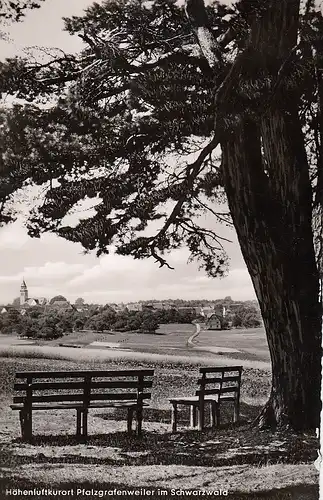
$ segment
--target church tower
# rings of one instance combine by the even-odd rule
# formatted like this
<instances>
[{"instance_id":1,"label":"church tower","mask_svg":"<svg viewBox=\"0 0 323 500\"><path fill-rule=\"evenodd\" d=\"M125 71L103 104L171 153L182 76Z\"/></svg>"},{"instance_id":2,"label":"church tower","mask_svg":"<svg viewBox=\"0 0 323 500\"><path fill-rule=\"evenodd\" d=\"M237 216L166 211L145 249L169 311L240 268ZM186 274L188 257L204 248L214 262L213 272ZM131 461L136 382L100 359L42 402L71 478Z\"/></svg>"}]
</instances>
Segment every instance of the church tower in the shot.
<instances>
[{"instance_id":1,"label":"church tower","mask_svg":"<svg viewBox=\"0 0 323 500\"><path fill-rule=\"evenodd\" d=\"M24 280L24 278L20 288L20 304L21 306L25 304L25 303L28 299L28 289L26 284Z\"/></svg>"}]
</instances>

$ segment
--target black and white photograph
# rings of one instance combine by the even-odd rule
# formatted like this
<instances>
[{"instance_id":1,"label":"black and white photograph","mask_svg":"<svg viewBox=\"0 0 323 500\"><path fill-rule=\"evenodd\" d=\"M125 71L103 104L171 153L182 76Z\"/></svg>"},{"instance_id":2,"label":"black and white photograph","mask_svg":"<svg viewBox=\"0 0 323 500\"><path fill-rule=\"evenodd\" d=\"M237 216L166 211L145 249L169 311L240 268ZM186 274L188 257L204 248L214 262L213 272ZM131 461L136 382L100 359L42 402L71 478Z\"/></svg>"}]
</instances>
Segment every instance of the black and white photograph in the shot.
<instances>
[{"instance_id":1,"label":"black and white photograph","mask_svg":"<svg viewBox=\"0 0 323 500\"><path fill-rule=\"evenodd\" d=\"M231 500L316 500L323 497L322 340L323 286L323 1L317 0L0 0L0 499L56 500L221 498Z\"/></svg>"}]
</instances>

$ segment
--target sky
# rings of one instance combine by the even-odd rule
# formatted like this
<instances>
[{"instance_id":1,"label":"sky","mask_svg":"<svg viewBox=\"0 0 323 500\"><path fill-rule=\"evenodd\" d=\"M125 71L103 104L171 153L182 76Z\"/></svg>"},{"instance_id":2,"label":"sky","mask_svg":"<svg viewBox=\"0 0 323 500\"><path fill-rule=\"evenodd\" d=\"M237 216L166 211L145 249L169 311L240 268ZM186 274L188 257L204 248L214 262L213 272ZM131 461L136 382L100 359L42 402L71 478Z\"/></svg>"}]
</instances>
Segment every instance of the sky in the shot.
<instances>
[{"instance_id":1,"label":"sky","mask_svg":"<svg viewBox=\"0 0 323 500\"><path fill-rule=\"evenodd\" d=\"M65 241L54 235L47 234L38 239L30 239L22 221L20 220L13 224L0 228L0 304L11 303L14 298L18 296L21 282L24 277L27 284L30 297L43 297L50 298L58 294L62 294L73 303L79 296L92 303L125 302L154 299L204 299L213 300L230 295L235 300L246 300L255 298L253 288L238 245L234 230L224 227L219 228L219 233L233 241L225 246L231 260L229 276L222 279L210 279L193 263L187 263L189 255L185 248L173 252L169 257L169 262L175 269L159 268L153 260L136 261L129 257L118 256L112 253L99 258L92 254L85 255L81 245ZM39 46L60 47L69 52L76 52L80 47L80 40L62 31L63 24L61 18L65 16L78 15L92 2L88 0L46 0L40 9L29 12L23 22L5 27L10 38L0 41L0 60L23 52L24 47Z\"/></svg>"}]
</instances>

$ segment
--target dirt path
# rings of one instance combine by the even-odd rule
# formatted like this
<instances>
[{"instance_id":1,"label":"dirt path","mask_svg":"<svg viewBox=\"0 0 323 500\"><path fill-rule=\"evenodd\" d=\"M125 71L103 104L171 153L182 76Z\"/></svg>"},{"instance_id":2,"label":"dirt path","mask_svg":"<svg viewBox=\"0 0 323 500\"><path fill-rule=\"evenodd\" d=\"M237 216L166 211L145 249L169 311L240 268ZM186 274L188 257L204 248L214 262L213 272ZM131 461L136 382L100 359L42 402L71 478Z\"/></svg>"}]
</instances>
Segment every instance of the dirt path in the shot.
<instances>
[{"instance_id":1,"label":"dirt path","mask_svg":"<svg viewBox=\"0 0 323 500\"><path fill-rule=\"evenodd\" d=\"M195 347L195 340L200 333L201 331L201 325L197 323L195 326L196 326L196 331L191 335L187 341L187 346L194 347Z\"/></svg>"}]
</instances>

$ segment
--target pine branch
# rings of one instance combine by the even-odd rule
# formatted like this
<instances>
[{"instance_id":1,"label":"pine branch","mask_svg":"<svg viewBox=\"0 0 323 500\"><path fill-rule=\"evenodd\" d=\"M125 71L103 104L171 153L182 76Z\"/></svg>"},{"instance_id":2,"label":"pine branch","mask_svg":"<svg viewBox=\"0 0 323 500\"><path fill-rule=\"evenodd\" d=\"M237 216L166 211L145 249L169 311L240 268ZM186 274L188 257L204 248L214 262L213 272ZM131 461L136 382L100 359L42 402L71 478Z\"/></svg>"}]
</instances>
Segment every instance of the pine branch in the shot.
<instances>
[{"instance_id":1,"label":"pine branch","mask_svg":"<svg viewBox=\"0 0 323 500\"><path fill-rule=\"evenodd\" d=\"M186 168L187 176L184 182L186 188L186 192L176 204L162 229L159 232L154 239L157 239L161 236L165 234L168 229L176 220L187 198L187 194L192 187L197 176L204 161L209 154L216 148L219 143L219 139L216 134L211 141L203 149L196 160Z\"/></svg>"},{"instance_id":2,"label":"pine branch","mask_svg":"<svg viewBox=\"0 0 323 500\"><path fill-rule=\"evenodd\" d=\"M216 39L210 27L208 18L204 2L204 0L186 0L185 8L186 14L190 22L203 54L209 65L212 68L218 67L222 62L222 49L226 47L235 37L235 31L231 26L224 34L217 38Z\"/></svg>"}]
</instances>

